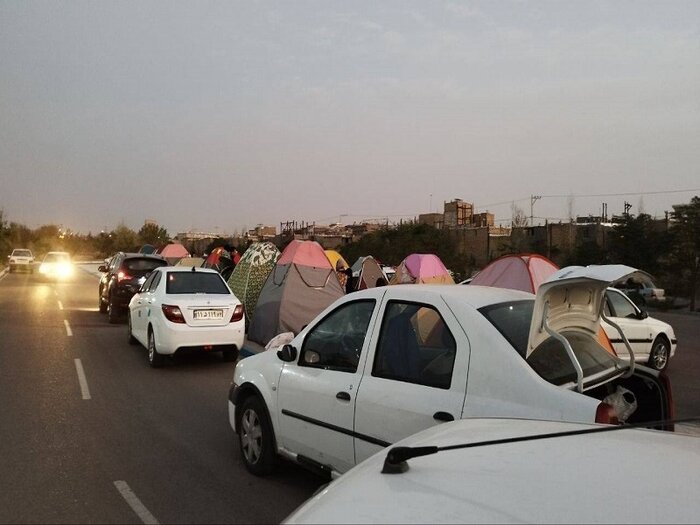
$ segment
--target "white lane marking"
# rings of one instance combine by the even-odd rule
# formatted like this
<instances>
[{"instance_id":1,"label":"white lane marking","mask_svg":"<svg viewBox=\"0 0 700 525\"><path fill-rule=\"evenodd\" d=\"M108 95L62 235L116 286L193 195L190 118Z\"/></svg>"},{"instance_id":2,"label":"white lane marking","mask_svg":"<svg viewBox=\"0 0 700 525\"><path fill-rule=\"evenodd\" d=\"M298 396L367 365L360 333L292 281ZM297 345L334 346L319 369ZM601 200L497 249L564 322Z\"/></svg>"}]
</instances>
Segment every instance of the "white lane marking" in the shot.
<instances>
[{"instance_id":1,"label":"white lane marking","mask_svg":"<svg viewBox=\"0 0 700 525\"><path fill-rule=\"evenodd\" d=\"M125 481L119 480L114 482L115 486L127 503L142 521L145 525L158 525L159 523L156 518L152 515L134 493Z\"/></svg>"},{"instance_id":2,"label":"white lane marking","mask_svg":"<svg viewBox=\"0 0 700 525\"><path fill-rule=\"evenodd\" d=\"M90 400L91 398L86 378L82 364L80 359L74 359L74 360L80 386L83 400Z\"/></svg>"},{"instance_id":3,"label":"white lane marking","mask_svg":"<svg viewBox=\"0 0 700 525\"><path fill-rule=\"evenodd\" d=\"M62 303L59 299L58 304L59 310L63 310L64 308Z\"/></svg>"},{"instance_id":4,"label":"white lane marking","mask_svg":"<svg viewBox=\"0 0 700 525\"><path fill-rule=\"evenodd\" d=\"M66 330L67 336L69 336L69 337L73 335L70 325L68 321L64 319L64 323Z\"/></svg>"}]
</instances>

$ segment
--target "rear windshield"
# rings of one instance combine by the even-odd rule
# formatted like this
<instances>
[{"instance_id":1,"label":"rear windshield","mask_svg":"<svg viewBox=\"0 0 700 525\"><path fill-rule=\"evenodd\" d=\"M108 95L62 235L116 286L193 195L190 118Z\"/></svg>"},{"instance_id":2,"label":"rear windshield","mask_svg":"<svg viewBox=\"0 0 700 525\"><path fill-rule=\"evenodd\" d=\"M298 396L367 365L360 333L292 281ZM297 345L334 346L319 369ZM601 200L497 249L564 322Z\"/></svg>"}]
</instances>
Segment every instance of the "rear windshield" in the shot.
<instances>
[{"instance_id":1,"label":"rear windshield","mask_svg":"<svg viewBox=\"0 0 700 525\"><path fill-rule=\"evenodd\" d=\"M167 294L192 294L203 293L228 295L231 293L226 284L218 273L202 272L168 272L166 291Z\"/></svg>"},{"instance_id":2,"label":"rear windshield","mask_svg":"<svg viewBox=\"0 0 700 525\"><path fill-rule=\"evenodd\" d=\"M31 251L27 250L13 250L12 255L18 257L32 257Z\"/></svg>"},{"instance_id":3,"label":"rear windshield","mask_svg":"<svg viewBox=\"0 0 700 525\"><path fill-rule=\"evenodd\" d=\"M530 325L533 313L534 304L534 300L518 301L498 304L482 308L479 310L496 328L516 350L525 359L527 347Z\"/></svg>"},{"instance_id":4,"label":"rear windshield","mask_svg":"<svg viewBox=\"0 0 700 525\"><path fill-rule=\"evenodd\" d=\"M130 258L124 260L123 265L126 269L135 272L140 271L149 272L157 268L168 265L166 261L161 261L156 259L144 258Z\"/></svg>"},{"instance_id":5,"label":"rear windshield","mask_svg":"<svg viewBox=\"0 0 700 525\"><path fill-rule=\"evenodd\" d=\"M543 378L556 385L560 385L577 381L576 371L562 343L557 339L550 337L537 347L527 360L531 367ZM607 370L617 370L617 363L611 354L599 345L595 339L586 334L570 331L565 331L561 333L569 342L580 364L585 378Z\"/></svg>"},{"instance_id":6,"label":"rear windshield","mask_svg":"<svg viewBox=\"0 0 700 525\"><path fill-rule=\"evenodd\" d=\"M45 262L65 262L69 261L69 257L68 254L60 253L50 253L45 256L44 261Z\"/></svg>"}]
</instances>

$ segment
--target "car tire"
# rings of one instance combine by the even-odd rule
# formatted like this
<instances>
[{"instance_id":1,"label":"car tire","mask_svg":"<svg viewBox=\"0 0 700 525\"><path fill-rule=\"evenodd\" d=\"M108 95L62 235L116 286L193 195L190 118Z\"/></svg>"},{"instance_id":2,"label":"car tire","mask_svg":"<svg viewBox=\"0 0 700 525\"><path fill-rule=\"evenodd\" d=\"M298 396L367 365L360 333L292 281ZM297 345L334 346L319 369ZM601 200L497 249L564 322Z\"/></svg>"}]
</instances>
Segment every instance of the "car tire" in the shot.
<instances>
[{"instance_id":1,"label":"car tire","mask_svg":"<svg viewBox=\"0 0 700 525\"><path fill-rule=\"evenodd\" d=\"M667 368L670 357L670 346L667 340L663 337L657 337L653 342L648 362L648 365L655 370L662 371Z\"/></svg>"},{"instance_id":2,"label":"car tire","mask_svg":"<svg viewBox=\"0 0 700 525\"><path fill-rule=\"evenodd\" d=\"M263 400L259 396L255 395L245 399L241 407L241 416L238 427L239 445L242 459L248 471L257 476L261 476L271 473L274 469L277 457L274 447L274 438L272 426Z\"/></svg>"},{"instance_id":3,"label":"car tire","mask_svg":"<svg viewBox=\"0 0 700 525\"><path fill-rule=\"evenodd\" d=\"M238 356L238 351L236 350L223 350L222 353L223 360L226 362L233 362L237 360Z\"/></svg>"},{"instance_id":4,"label":"car tire","mask_svg":"<svg viewBox=\"0 0 700 525\"><path fill-rule=\"evenodd\" d=\"M161 367L164 363L165 357L161 354L157 352L157 348L156 344L155 337L153 330L151 329L148 334L148 360L149 364L152 368L156 368Z\"/></svg>"},{"instance_id":5,"label":"car tire","mask_svg":"<svg viewBox=\"0 0 700 525\"><path fill-rule=\"evenodd\" d=\"M119 321L119 309L115 302L110 298L108 303L107 310L108 320L110 324L117 324Z\"/></svg>"},{"instance_id":6,"label":"car tire","mask_svg":"<svg viewBox=\"0 0 700 525\"><path fill-rule=\"evenodd\" d=\"M133 335L132 327L131 314L129 311L127 315L128 317L127 325L128 337L128 343L131 345L137 345L138 341Z\"/></svg>"}]
</instances>

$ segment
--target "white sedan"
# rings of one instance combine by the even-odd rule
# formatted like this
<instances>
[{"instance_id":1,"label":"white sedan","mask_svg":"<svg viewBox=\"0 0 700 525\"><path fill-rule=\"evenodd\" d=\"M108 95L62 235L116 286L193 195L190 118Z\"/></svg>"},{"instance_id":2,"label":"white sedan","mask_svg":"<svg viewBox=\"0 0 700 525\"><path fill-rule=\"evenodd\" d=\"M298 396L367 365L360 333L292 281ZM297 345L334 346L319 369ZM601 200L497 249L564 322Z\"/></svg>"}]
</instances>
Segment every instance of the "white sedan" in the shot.
<instances>
[{"instance_id":1,"label":"white sedan","mask_svg":"<svg viewBox=\"0 0 700 525\"><path fill-rule=\"evenodd\" d=\"M700 485L700 438L655 431L544 421L495 419L473 419L450 423L429 429L398 443L409 456L417 451L412 447L423 447L426 454L402 461L386 461L389 450L378 453L333 482L290 515L283 523L690 523L697 523L700 511L697 489ZM536 436L574 431L574 435L544 438ZM499 444L483 444L490 440L505 440Z\"/></svg>"},{"instance_id":2,"label":"white sedan","mask_svg":"<svg viewBox=\"0 0 700 525\"><path fill-rule=\"evenodd\" d=\"M612 280L634 270L628 267L563 268L539 288L537 295L492 287L419 285L389 286L356 292L338 299L279 351L269 350L238 362L229 396L229 422L239 438L244 464L254 475L270 472L278 455L335 476L396 441L441 422L474 417L507 417L602 423L659 421L672 414L669 386L664 374L620 359L603 348L598 341L601 311L606 288Z\"/></svg>"},{"instance_id":3,"label":"white sedan","mask_svg":"<svg viewBox=\"0 0 700 525\"><path fill-rule=\"evenodd\" d=\"M222 351L225 360L236 360L244 339L244 308L217 271L209 269L182 267L159 267L151 273L129 303L128 318L128 337L130 343L135 344L139 342L147 348L149 364L154 367L162 365L166 355L171 355L179 351Z\"/></svg>"},{"instance_id":4,"label":"white sedan","mask_svg":"<svg viewBox=\"0 0 700 525\"><path fill-rule=\"evenodd\" d=\"M648 316L647 312L640 309L620 290L613 288L607 288L604 309L605 315L619 325L627 338L634 352L635 361L645 363L657 370L663 370L667 367L669 359L676 353L677 340L672 325ZM616 352L623 359L628 359L628 353L619 333L610 325L606 323L601 323Z\"/></svg>"}]
</instances>

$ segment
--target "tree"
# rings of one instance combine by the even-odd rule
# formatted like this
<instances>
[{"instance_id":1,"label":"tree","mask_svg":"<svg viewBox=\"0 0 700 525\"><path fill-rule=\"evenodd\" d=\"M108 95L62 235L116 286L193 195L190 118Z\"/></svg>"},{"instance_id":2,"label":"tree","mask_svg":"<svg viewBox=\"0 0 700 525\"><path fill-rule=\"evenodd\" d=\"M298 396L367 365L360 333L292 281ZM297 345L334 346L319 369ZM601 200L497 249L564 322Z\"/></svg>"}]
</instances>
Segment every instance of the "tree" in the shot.
<instances>
[{"instance_id":1,"label":"tree","mask_svg":"<svg viewBox=\"0 0 700 525\"><path fill-rule=\"evenodd\" d=\"M120 223L109 235L111 236L112 240L113 251L137 251L139 247L137 234L131 229L127 227L124 223Z\"/></svg>"},{"instance_id":2,"label":"tree","mask_svg":"<svg viewBox=\"0 0 700 525\"><path fill-rule=\"evenodd\" d=\"M170 242L170 238L166 229L153 223L147 223L138 231L138 239L141 244L149 244L158 247Z\"/></svg>"},{"instance_id":3,"label":"tree","mask_svg":"<svg viewBox=\"0 0 700 525\"><path fill-rule=\"evenodd\" d=\"M514 201L511 205L512 221L512 227L523 227L528 226L529 220L523 209L517 206Z\"/></svg>"},{"instance_id":4,"label":"tree","mask_svg":"<svg viewBox=\"0 0 700 525\"><path fill-rule=\"evenodd\" d=\"M687 290L690 296L690 310L696 310L696 298L700 281L700 197L694 196L689 204L674 205L672 215L674 222L672 231L673 239L673 248L670 259L670 269L678 280L681 288Z\"/></svg>"},{"instance_id":5,"label":"tree","mask_svg":"<svg viewBox=\"0 0 700 525\"><path fill-rule=\"evenodd\" d=\"M664 270L664 262L670 247L669 236L664 224L654 220L651 216L642 213L636 216L627 214L621 224L614 227L610 235L609 249L611 262L624 264L641 269L654 275L658 275Z\"/></svg>"}]
</instances>

